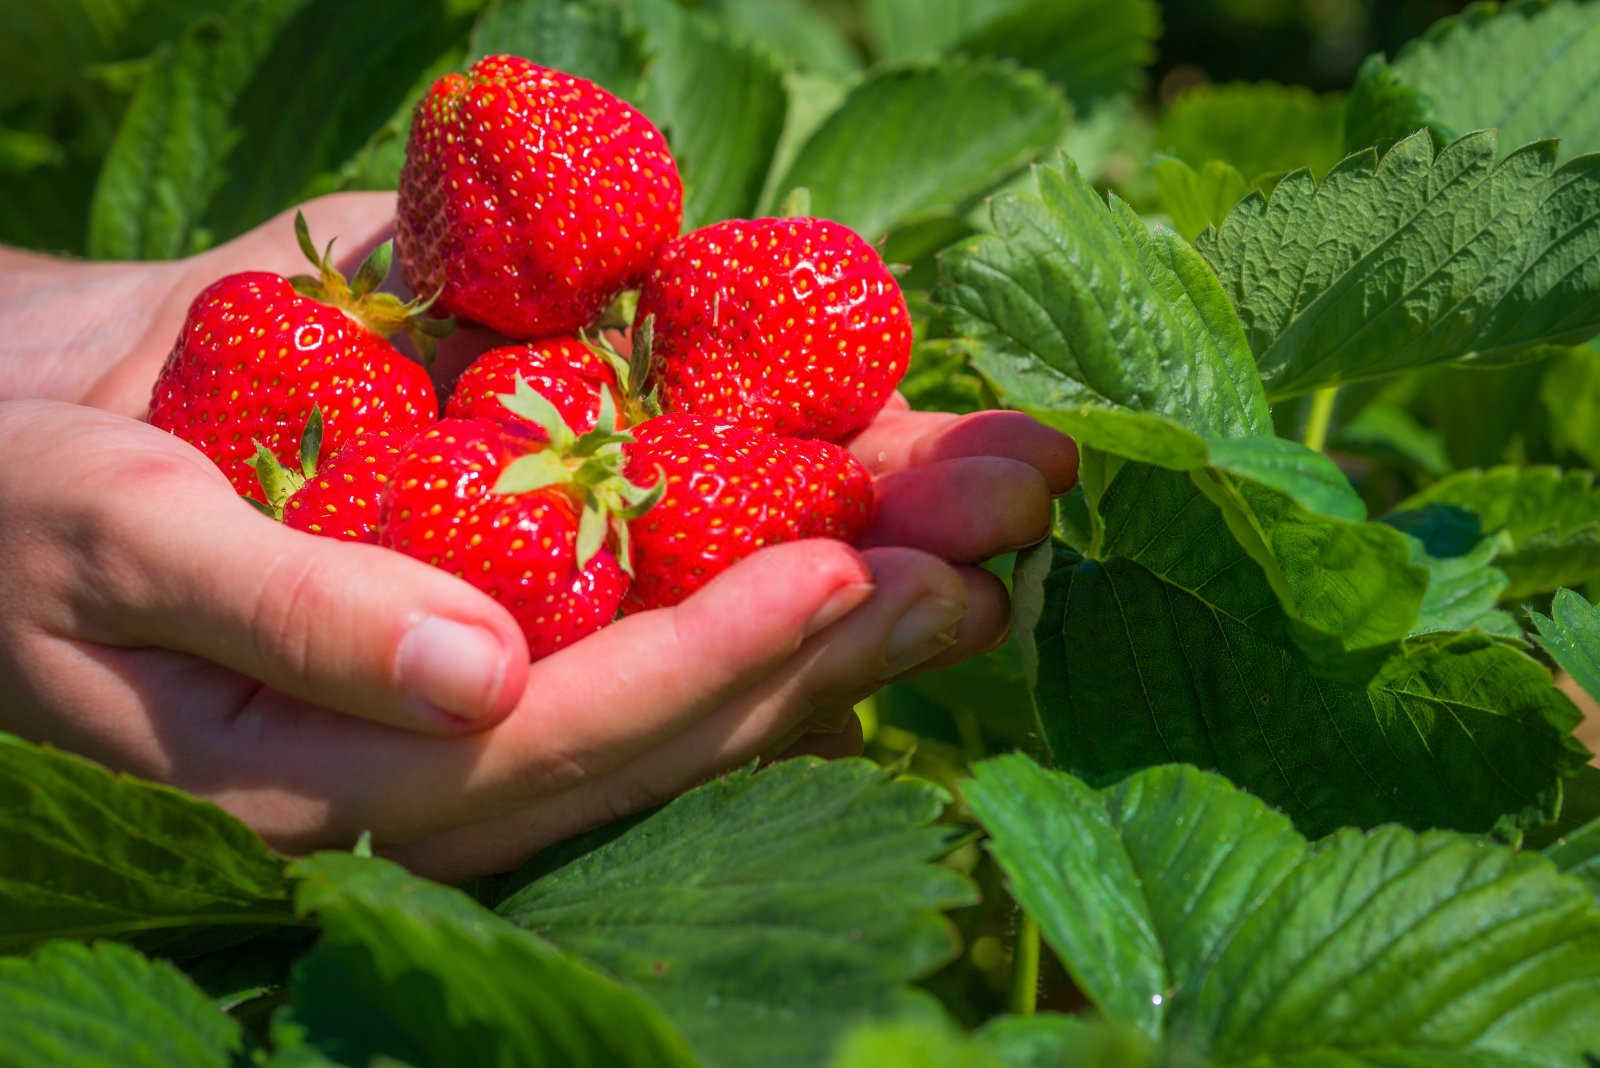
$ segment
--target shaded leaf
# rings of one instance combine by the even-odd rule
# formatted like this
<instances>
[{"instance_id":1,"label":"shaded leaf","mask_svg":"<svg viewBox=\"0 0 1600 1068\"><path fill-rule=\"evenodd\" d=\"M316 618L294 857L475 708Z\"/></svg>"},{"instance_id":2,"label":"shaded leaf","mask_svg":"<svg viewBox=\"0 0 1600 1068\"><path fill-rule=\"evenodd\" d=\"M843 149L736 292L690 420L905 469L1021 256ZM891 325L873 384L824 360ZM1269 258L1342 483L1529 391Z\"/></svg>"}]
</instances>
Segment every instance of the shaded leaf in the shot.
<instances>
[{"instance_id":1,"label":"shaded leaf","mask_svg":"<svg viewBox=\"0 0 1600 1068\"><path fill-rule=\"evenodd\" d=\"M786 57L802 70L820 72L835 78L852 76L860 71L862 62L853 45L836 21L805 0L710 0L702 9L715 12L719 18L745 36L757 40Z\"/></svg>"},{"instance_id":2,"label":"shaded leaf","mask_svg":"<svg viewBox=\"0 0 1600 1068\"><path fill-rule=\"evenodd\" d=\"M756 773L742 771L682 796L608 843L523 888L500 905L499 913L649 994L706 1059L719 1064L812 1063L823 1059L839 1036L867 1019L893 1017L907 1005L906 983L950 958L956 947L950 926L935 910L972 901L970 885L953 871L926 864L951 842L951 830L929 825L945 804L943 792L926 782L893 779L867 761L798 759Z\"/></svg>"},{"instance_id":3,"label":"shaded leaf","mask_svg":"<svg viewBox=\"0 0 1600 1068\"><path fill-rule=\"evenodd\" d=\"M813 213L844 223L873 241L895 226L955 210L995 185L1055 145L1066 128L1068 112L1058 93L1035 74L995 64L947 61L936 64L889 68L873 74L850 90L841 104L808 139L775 189L779 197L800 186L811 190Z\"/></svg>"},{"instance_id":4,"label":"shaded leaf","mask_svg":"<svg viewBox=\"0 0 1600 1068\"><path fill-rule=\"evenodd\" d=\"M1216 271L1237 308L1262 378L1273 398L1463 358L1533 358L1550 344L1576 344L1600 331L1600 214L1600 155L1578 157L1557 170L1550 142L1530 144L1497 161L1497 137L1487 130L1467 135L1435 154L1425 133L1406 138L1380 159L1371 151L1348 157L1317 184L1305 171L1288 175L1267 196L1248 195L1218 228L1197 238L1197 246Z\"/></svg>"},{"instance_id":5,"label":"shaded leaf","mask_svg":"<svg viewBox=\"0 0 1600 1068\"><path fill-rule=\"evenodd\" d=\"M219 808L169 788L118 775L81 758L0 735L0 951L15 952L53 938L113 937L154 942L197 930L253 929L293 923L282 859L271 853L254 833Z\"/></svg>"},{"instance_id":6,"label":"shaded leaf","mask_svg":"<svg viewBox=\"0 0 1600 1068\"><path fill-rule=\"evenodd\" d=\"M1548 860L1457 834L1386 827L1367 834L1347 829L1312 845L1258 799L1189 766L1153 768L1102 792L1013 755L980 763L964 793L1017 897L1090 1000L1109 1021L1138 1029L1163 1046L1167 1063L1548 1065L1572 1063L1600 1043L1600 1018L1587 1010L1600 990L1600 909L1581 884L1559 874Z\"/></svg>"},{"instance_id":7,"label":"shaded leaf","mask_svg":"<svg viewBox=\"0 0 1600 1068\"><path fill-rule=\"evenodd\" d=\"M295 967L292 1021L308 1045L343 1064L367 1064L377 1057L396 1058L415 1065L686 1066L696 1063L683 1040L649 1001L489 912L459 891L420 879L386 861L330 852L296 862L292 873L302 880L296 892L296 909L319 920L324 933L315 950Z\"/></svg>"},{"instance_id":8,"label":"shaded leaf","mask_svg":"<svg viewBox=\"0 0 1600 1068\"><path fill-rule=\"evenodd\" d=\"M1553 467L1499 467L1486 470L1463 471L1441 480L1400 504L1401 510L1448 504L1476 514L1484 534L1502 537L1494 563L1509 576L1510 585L1502 597L1514 599L1585 581L1600 574L1600 489L1595 488L1593 471L1563 471Z\"/></svg>"},{"instance_id":9,"label":"shaded leaf","mask_svg":"<svg viewBox=\"0 0 1600 1068\"><path fill-rule=\"evenodd\" d=\"M1593 3L1570 0L1517 0L1504 4L1473 4L1462 14L1442 19L1399 51L1392 64L1375 55L1364 64L1349 101L1354 148L1389 144L1427 123L1442 141L1474 129L1499 128L1501 145L1516 146L1540 139L1560 138L1563 157L1600 150L1600 112L1593 106L1594 72L1600 65L1600 10Z\"/></svg>"},{"instance_id":10,"label":"shaded leaf","mask_svg":"<svg viewBox=\"0 0 1600 1068\"><path fill-rule=\"evenodd\" d=\"M638 98L647 57L644 35L637 27L628 24L620 7L565 3L558 0L525 0L519 3L493 2L474 24L467 48L468 63L489 54L509 54L527 57L538 64L589 80L630 102Z\"/></svg>"},{"instance_id":11,"label":"shaded leaf","mask_svg":"<svg viewBox=\"0 0 1600 1068\"><path fill-rule=\"evenodd\" d=\"M1196 169L1177 157L1161 157L1153 167L1160 205L1184 240L1192 240L1205 229L1219 225L1236 203L1246 195L1250 187L1234 166L1220 160L1207 160Z\"/></svg>"},{"instance_id":12,"label":"shaded leaf","mask_svg":"<svg viewBox=\"0 0 1600 1068\"><path fill-rule=\"evenodd\" d=\"M1162 150L1196 168L1214 160L1224 161L1252 183L1265 177L1307 167L1316 175L1323 174L1343 157L1343 101L1336 96L1315 93L1302 87L1257 82L1198 86L1182 94L1163 113L1156 129L1157 144Z\"/></svg>"},{"instance_id":13,"label":"shaded leaf","mask_svg":"<svg viewBox=\"0 0 1600 1068\"><path fill-rule=\"evenodd\" d=\"M100 1068L229 1068L244 1046L241 1027L173 966L148 960L130 948L106 941L90 946L57 941L44 946L31 958L0 958L0 1059L10 1068Z\"/></svg>"},{"instance_id":14,"label":"shaded leaf","mask_svg":"<svg viewBox=\"0 0 1600 1068\"><path fill-rule=\"evenodd\" d=\"M1486 538L1472 550L1461 555L1438 557L1430 555L1421 543L1417 544L1417 562L1429 569L1429 584L1413 633L1476 630L1507 637L1521 638L1522 632L1514 617L1496 607L1509 583L1507 575L1492 564L1499 548L1496 539Z\"/></svg>"}]
</instances>

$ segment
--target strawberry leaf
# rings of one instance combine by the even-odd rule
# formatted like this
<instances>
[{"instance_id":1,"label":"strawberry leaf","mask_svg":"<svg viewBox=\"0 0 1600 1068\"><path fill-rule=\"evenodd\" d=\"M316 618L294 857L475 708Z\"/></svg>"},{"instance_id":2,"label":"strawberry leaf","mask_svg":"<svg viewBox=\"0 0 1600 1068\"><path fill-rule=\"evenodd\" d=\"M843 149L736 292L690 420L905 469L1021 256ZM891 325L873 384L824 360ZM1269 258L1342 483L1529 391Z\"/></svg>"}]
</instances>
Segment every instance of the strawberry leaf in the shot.
<instances>
[{"instance_id":1,"label":"strawberry leaf","mask_svg":"<svg viewBox=\"0 0 1600 1068\"><path fill-rule=\"evenodd\" d=\"M1153 168L1157 192L1162 209L1171 218L1173 225L1186 240L1192 241L1201 232L1220 223L1250 188L1241 174L1230 164L1214 158L1199 165L1198 171L1182 160L1174 157L1165 156L1158 159Z\"/></svg>"},{"instance_id":2,"label":"strawberry leaf","mask_svg":"<svg viewBox=\"0 0 1600 1068\"><path fill-rule=\"evenodd\" d=\"M1529 611L1529 616L1538 633L1537 641L1590 697L1600 701L1600 610L1575 591L1561 588L1553 597L1549 616Z\"/></svg>"},{"instance_id":3,"label":"strawberry leaf","mask_svg":"<svg viewBox=\"0 0 1600 1068\"><path fill-rule=\"evenodd\" d=\"M1163 151L1197 168L1212 160L1225 161L1253 185L1266 178L1308 166L1316 176L1324 174L1343 157L1343 101L1340 97L1317 94L1300 87L1258 83L1239 83L1220 85L1203 85L1182 93L1162 115L1155 136Z\"/></svg>"},{"instance_id":4,"label":"strawberry leaf","mask_svg":"<svg viewBox=\"0 0 1600 1068\"><path fill-rule=\"evenodd\" d=\"M565 955L537 937L502 921L459 891L420 879L387 861L328 852L295 863L296 907L303 916L314 916L324 932L316 948L295 969L290 1016L275 1021L275 1029L343 1064L369 1064L376 1058L395 1058L412 1064L689 1066L695 1063L684 1042L658 1010L638 994Z\"/></svg>"},{"instance_id":5,"label":"strawberry leaf","mask_svg":"<svg viewBox=\"0 0 1600 1068\"><path fill-rule=\"evenodd\" d=\"M1559 874L1547 859L1458 834L1387 827L1368 834L1349 829L1310 843L1268 806L1217 777L1182 765L1150 769L1103 791L1014 755L981 763L962 794L991 837L989 846L1016 896L1087 997L1110 1023L1136 1029L1163 1047L1163 1063L1490 1064L1507 1066L1573 1064L1600 1045L1600 1018L1587 1009L1600 994L1600 908L1580 882Z\"/></svg>"},{"instance_id":6,"label":"strawberry leaf","mask_svg":"<svg viewBox=\"0 0 1600 1068\"><path fill-rule=\"evenodd\" d=\"M820 1062L841 1034L863 1020L896 1015L911 998L906 984L951 957L956 947L950 927L934 910L973 900L971 886L953 871L927 864L951 844L951 831L930 824L943 808L944 793L928 783L901 779L860 759L824 763L802 757L757 772L742 771L682 796L597 849L525 886L499 905L499 913L649 994L709 1062L724 1065Z\"/></svg>"},{"instance_id":7,"label":"strawberry leaf","mask_svg":"<svg viewBox=\"0 0 1600 1068\"><path fill-rule=\"evenodd\" d=\"M171 951L179 942L293 924L283 864L250 830L216 807L166 787L116 775L87 760L0 734L0 952L18 952L53 938L118 937Z\"/></svg>"},{"instance_id":8,"label":"strawberry leaf","mask_svg":"<svg viewBox=\"0 0 1600 1068\"><path fill-rule=\"evenodd\" d=\"M79 1068L170 1068L175 1065L224 1068L240 1063L245 1042L240 1025L170 964L150 961L125 946L103 942L90 947L68 942L52 942L31 958L0 958L0 1001L7 1009L0 1017L0 1049L9 1068L52 1068L69 1064Z\"/></svg>"},{"instance_id":9,"label":"strawberry leaf","mask_svg":"<svg viewBox=\"0 0 1600 1068\"><path fill-rule=\"evenodd\" d=\"M840 105L809 137L775 188L782 195L801 186L809 190L810 208L798 213L835 219L874 241L896 226L956 212L1053 147L1067 129L1068 109L1058 92L1033 73L993 63L951 60L881 70L851 88Z\"/></svg>"},{"instance_id":10,"label":"strawberry leaf","mask_svg":"<svg viewBox=\"0 0 1600 1068\"><path fill-rule=\"evenodd\" d=\"M473 28L464 65L491 54L508 54L529 57L544 66L590 80L627 101L637 102L641 88L641 76L648 62L644 33L629 23L621 7L565 3L497 3L487 6Z\"/></svg>"},{"instance_id":11,"label":"strawberry leaf","mask_svg":"<svg viewBox=\"0 0 1600 1068\"><path fill-rule=\"evenodd\" d=\"M1349 147L1353 150L1375 145L1384 148L1426 123L1443 142L1469 130L1496 127L1503 145L1516 146L1540 139L1560 138L1563 158L1600 149L1600 112L1593 107L1593 73L1600 64L1600 7L1575 0L1515 0L1505 4L1473 4L1462 14L1440 20L1423 35L1406 45L1391 63L1376 55L1364 63L1348 101Z\"/></svg>"},{"instance_id":12,"label":"strawberry leaf","mask_svg":"<svg viewBox=\"0 0 1600 1068\"><path fill-rule=\"evenodd\" d=\"M1235 208L1218 229L1200 235L1196 243L1234 302L1268 393L1275 398L1469 357L1503 362L1543 355L1542 346L1579 343L1600 331L1600 218L1591 209L1600 198L1600 155L1578 157L1557 169L1553 143L1530 143L1497 162L1498 141L1493 131L1479 131L1454 142L1435 155L1427 134L1413 134L1380 158L1368 151L1345 159L1318 184L1304 171L1285 176L1268 197L1252 193Z\"/></svg>"}]
</instances>

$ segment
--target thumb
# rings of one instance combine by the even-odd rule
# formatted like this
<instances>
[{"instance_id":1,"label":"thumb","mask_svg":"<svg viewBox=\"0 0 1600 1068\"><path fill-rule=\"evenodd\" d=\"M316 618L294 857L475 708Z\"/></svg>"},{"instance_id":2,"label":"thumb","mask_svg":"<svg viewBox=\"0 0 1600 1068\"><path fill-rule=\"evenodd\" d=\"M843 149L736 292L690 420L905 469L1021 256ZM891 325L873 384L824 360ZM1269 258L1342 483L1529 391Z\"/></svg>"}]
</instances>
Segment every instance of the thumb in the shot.
<instances>
[{"instance_id":1,"label":"thumb","mask_svg":"<svg viewBox=\"0 0 1600 1068\"><path fill-rule=\"evenodd\" d=\"M315 705L417 731L456 734L485 727L505 717L524 688L529 659L525 640L511 616L492 599L457 578L396 552L299 533L258 515L231 493L199 492L192 482L138 495L140 513L119 551L131 555L116 572L124 578L111 584L118 629L123 643L152 644L204 657Z\"/></svg>"}]
</instances>

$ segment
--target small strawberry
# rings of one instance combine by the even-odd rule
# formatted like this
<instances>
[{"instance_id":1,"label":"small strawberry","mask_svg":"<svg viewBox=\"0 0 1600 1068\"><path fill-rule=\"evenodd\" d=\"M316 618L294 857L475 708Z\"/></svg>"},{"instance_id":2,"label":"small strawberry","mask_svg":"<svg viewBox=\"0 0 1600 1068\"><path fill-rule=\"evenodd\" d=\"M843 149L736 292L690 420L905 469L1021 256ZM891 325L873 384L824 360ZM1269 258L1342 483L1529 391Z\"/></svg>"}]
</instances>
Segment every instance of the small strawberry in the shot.
<instances>
[{"instance_id":1,"label":"small strawberry","mask_svg":"<svg viewBox=\"0 0 1600 1068\"><path fill-rule=\"evenodd\" d=\"M611 392L614 405L621 402L616 367L621 361L613 352L598 351L580 338L565 337L495 348L480 355L461 375L445 408L446 418L473 418L486 420L519 419L502 403L501 396L513 393L517 379L522 378L533 390L553 404L564 421L577 433L593 429L600 409L599 391L604 388Z\"/></svg>"},{"instance_id":2,"label":"small strawberry","mask_svg":"<svg viewBox=\"0 0 1600 1068\"><path fill-rule=\"evenodd\" d=\"M617 293L638 283L663 245L680 231L683 185L661 133L637 110L591 82L513 56L495 55L478 60L465 74L448 74L435 83L416 108L400 180L396 242L405 277L417 292L441 291L440 307L516 338L529 339L573 333L592 322Z\"/></svg>"},{"instance_id":3,"label":"small strawberry","mask_svg":"<svg viewBox=\"0 0 1600 1068\"><path fill-rule=\"evenodd\" d=\"M379 543L451 572L489 594L509 610L524 631L533 659L544 657L602 627L614 618L628 584L627 519L649 507L659 494L627 484L618 473L623 461L619 446L629 438L614 431L614 407L603 393L597 428L579 436L563 424L552 406L519 381L509 404L538 427L503 421L445 419L411 442L394 471L380 502Z\"/></svg>"},{"instance_id":4,"label":"small strawberry","mask_svg":"<svg viewBox=\"0 0 1600 1068\"><path fill-rule=\"evenodd\" d=\"M638 303L638 322L653 321L654 334L649 375L664 409L734 421L775 434L838 441L869 423L901 380L908 365L912 334L907 305L896 281L877 252L849 228L822 218L794 217L720 222L691 232L670 243L643 284Z\"/></svg>"},{"instance_id":5,"label":"small strawberry","mask_svg":"<svg viewBox=\"0 0 1600 1068\"><path fill-rule=\"evenodd\" d=\"M666 486L660 502L630 524L635 580L622 606L625 613L672 605L686 598L727 567L763 546L810 537L828 537L852 542L861 536L871 520L874 501L871 479L862 464L844 448L828 442L776 436L733 424L686 414L666 414L633 427L634 443L625 446L628 477L645 477L659 470Z\"/></svg>"},{"instance_id":6,"label":"small strawberry","mask_svg":"<svg viewBox=\"0 0 1600 1068\"><path fill-rule=\"evenodd\" d=\"M413 433L379 429L350 438L323 461L319 461L323 432L320 409L314 407L300 440L298 469L287 467L264 446L258 445L256 456L250 461L257 473L265 501L248 498L259 510L295 529L340 540L376 544L379 498Z\"/></svg>"},{"instance_id":7,"label":"small strawberry","mask_svg":"<svg viewBox=\"0 0 1600 1068\"><path fill-rule=\"evenodd\" d=\"M398 433L425 428L438 417L437 401L427 371L389 345L385 336L400 329L414 335L423 351L429 351L432 337L447 330L449 322L422 317L426 304L407 304L375 290L388 272L389 246L374 251L349 285L330 263L331 244L320 256L310 241L303 217L296 216L296 235L321 277L300 276L290 279L264 271L232 274L210 285L197 296L153 389L148 421L195 445L218 465L243 496L254 492L258 479L250 464L258 442L284 463L294 463L299 433L314 405L321 408L329 450L360 434L386 428Z\"/></svg>"}]
</instances>

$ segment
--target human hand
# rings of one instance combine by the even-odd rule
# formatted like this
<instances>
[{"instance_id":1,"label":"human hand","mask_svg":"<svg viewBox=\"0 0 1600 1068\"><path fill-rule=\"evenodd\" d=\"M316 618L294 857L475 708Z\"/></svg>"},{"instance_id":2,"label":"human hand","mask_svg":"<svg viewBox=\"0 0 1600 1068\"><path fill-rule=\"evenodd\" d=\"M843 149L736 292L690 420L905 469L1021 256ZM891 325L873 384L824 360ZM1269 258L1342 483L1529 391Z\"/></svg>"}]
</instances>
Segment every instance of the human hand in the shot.
<instances>
[{"instance_id":1,"label":"human hand","mask_svg":"<svg viewBox=\"0 0 1600 1068\"><path fill-rule=\"evenodd\" d=\"M1074 459L1063 439L1010 412L956 418L890 409L852 443L880 480L879 516L863 551L820 539L757 552L678 607L631 616L531 667L520 632L499 605L454 577L391 551L303 535L257 515L198 451L151 426L76 405L24 400L0 404L0 559L0 727L211 798L287 851L347 845L364 829L395 858L438 877L461 877L503 868L569 834L661 801L719 771L793 746L837 754L860 747L851 705L890 678L982 651L1006 632L1006 591L986 572L939 558L977 559L1043 535L1051 491L1070 484Z\"/></svg>"}]
</instances>

